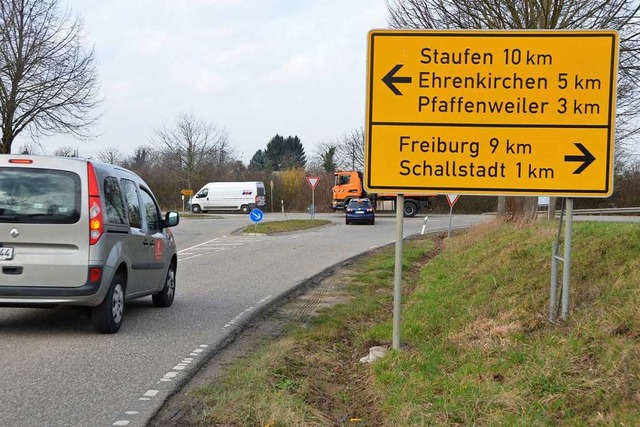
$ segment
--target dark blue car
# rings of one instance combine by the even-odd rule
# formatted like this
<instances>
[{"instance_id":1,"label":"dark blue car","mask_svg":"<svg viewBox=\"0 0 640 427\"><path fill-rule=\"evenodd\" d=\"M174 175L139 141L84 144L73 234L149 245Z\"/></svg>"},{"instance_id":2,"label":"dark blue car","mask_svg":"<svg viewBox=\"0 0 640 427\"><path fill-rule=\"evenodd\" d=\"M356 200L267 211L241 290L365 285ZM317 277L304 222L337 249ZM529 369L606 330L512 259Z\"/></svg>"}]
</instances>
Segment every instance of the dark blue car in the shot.
<instances>
[{"instance_id":1,"label":"dark blue car","mask_svg":"<svg viewBox=\"0 0 640 427\"><path fill-rule=\"evenodd\" d=\"M373 207L370 200L365 198L361 198L357 199L352 199L346 207L345 224L358 223L365 223L373 225L375 222L375 215Z\"/></svg>"}]
</instances>

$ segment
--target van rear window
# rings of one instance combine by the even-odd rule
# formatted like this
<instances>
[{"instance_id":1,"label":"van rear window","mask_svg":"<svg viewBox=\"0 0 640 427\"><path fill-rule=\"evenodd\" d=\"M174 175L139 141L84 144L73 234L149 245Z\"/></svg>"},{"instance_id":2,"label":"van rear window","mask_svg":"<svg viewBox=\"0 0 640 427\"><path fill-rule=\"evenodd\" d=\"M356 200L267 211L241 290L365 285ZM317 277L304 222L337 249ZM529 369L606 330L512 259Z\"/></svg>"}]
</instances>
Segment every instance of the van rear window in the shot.
<instances>
[{"instance_id":1,"label":"van rear window","mask_svg":"<svg viewBox=\"0 0 640 427\"><path fill-rule=\"evenodd\" d=\"M0 222L20 223L55 224L69 224L76 223L80 217L81 189L81 180L77 174L67 171L30 168L15 168L0 168Z\"/></svg>"}]
</instances>

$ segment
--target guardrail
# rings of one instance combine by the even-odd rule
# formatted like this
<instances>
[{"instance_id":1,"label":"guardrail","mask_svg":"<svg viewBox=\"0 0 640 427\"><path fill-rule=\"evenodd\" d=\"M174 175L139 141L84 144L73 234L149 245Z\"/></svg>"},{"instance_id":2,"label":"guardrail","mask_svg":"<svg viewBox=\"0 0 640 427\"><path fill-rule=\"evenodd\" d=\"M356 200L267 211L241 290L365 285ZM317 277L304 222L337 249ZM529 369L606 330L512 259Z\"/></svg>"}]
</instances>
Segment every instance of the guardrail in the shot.
<instances>
[{"instance_id":1,"label":"guardrail","mask_svg":"<svg viewBox=\"0 0 640 427\"><path fill-rule=\"evenodd\" d=\"M575 214L582 214L605 215L613 215L632 214L636 214L640 213L640 207L628 207L626 208L612 208L590 209L574 209L573 212ZM560 215L560 210L556 210L556 215Z\"/></svg>"}]
</instances>

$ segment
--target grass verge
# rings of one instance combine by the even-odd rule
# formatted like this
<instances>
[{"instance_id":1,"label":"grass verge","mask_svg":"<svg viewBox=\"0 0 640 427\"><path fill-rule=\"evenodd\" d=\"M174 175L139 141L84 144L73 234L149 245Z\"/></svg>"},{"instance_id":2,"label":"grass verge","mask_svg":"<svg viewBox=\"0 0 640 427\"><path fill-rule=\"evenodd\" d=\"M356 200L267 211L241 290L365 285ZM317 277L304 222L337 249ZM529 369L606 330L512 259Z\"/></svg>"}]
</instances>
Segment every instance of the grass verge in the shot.
<instances>
[{"instance_id":1,"label":"grass verge","mask_svg":"<svg viewBox=\"0 0 640 427\"><path fill-rule=\"evenodd\" d=\"M242 232L249 233L257 233L268 234L302 230L308 229L330 224L331 220L322 220L316 219L312 220L292 219L291 220L279 221L272 221L262 222L246 227Z\"/></svg>"},{"instance_id":2,"label":"grass verge","mask_svg":"<svg viewBox=\"0 0 640 427\"><path fill-rule=\"evenodd\" d=\"M432 425L640 425L640 224L574 223L570 318L566 324L552 324L547 321L551 248L557 225L547 222L524 228L515 225L492 223L446 240L433 236L407 241L403 256L404 281L402 336L403 347L371 365L358 362L371 346L390 344L392 333L393 248L384 249L357 263L342 279L351 295L347 303L327 309L314 319L312 327L293 329L287 336L267 344L229 368L224 380L197 391L206 408L193 417L194 425L322 426L331 425L405 426Z\"/></svg>"}]
</instances>

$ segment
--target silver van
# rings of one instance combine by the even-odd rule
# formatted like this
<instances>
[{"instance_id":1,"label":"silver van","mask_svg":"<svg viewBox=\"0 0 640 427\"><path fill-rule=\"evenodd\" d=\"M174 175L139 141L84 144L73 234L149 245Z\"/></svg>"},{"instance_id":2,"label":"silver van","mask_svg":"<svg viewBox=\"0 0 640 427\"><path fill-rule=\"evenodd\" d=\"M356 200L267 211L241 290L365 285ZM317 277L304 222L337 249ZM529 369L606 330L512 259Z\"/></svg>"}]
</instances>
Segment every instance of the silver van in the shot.
<instances>
[{"instance_id":1,"label":"silver van","mask_svg":"<svg viewBox=\"0 0 640 427\"><path fill-rule=\"evenodd\" d=\"M179 223L179 212L167 212L164 218L152 191L138 175L121 167L77 158L0 154L0 307L47 307L70 306L90 307L95 330L102 333L116 333L122 325L125 301L151 295L155 306L168 307L173 303L176 283L177 254L175 241L169 228Z\"/></svg>"}]
</instances>

